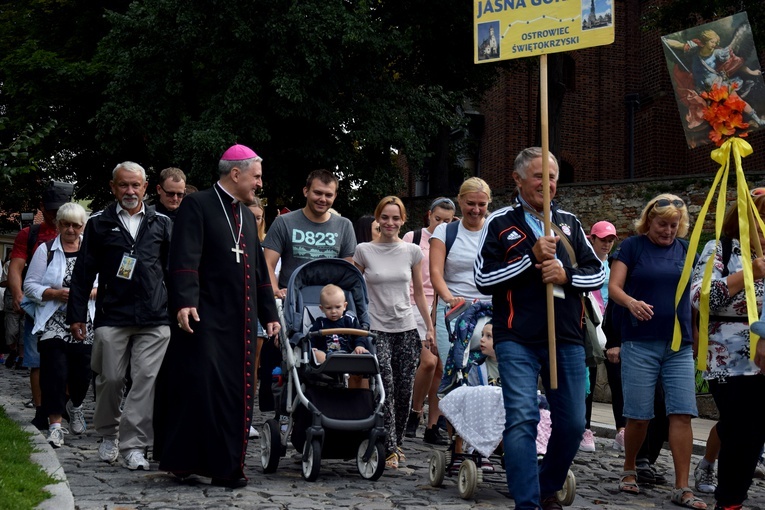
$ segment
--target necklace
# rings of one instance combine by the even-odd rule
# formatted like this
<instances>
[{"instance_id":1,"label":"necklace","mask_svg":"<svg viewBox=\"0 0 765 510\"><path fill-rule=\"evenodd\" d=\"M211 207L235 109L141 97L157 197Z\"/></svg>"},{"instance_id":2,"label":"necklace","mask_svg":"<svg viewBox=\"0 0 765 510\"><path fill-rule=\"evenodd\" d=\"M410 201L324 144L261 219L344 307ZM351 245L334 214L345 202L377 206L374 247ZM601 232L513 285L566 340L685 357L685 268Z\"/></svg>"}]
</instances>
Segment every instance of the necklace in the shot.
<instances>
[{"instance_id":1,"label":"necklace","mask_svg":"<svg viewBox=\"0 0 765 510\"><path fill-rule=\"evenodd\" d=\"M225 217L228 223L232 237L234 241L234 248L231 248L231 251L235 253L236 257L236 262L240 264L240 254L245 253L239 247L239 239L241 239L243 223L243 221L240 221L239 229L239 233L238 237L234 232L234 229L228 215L220 194L216 189L216 194L219 199ZM238 202L239 208L239 217L242 218L241 206L241 202Z\"/></svg>"}]
</instances>

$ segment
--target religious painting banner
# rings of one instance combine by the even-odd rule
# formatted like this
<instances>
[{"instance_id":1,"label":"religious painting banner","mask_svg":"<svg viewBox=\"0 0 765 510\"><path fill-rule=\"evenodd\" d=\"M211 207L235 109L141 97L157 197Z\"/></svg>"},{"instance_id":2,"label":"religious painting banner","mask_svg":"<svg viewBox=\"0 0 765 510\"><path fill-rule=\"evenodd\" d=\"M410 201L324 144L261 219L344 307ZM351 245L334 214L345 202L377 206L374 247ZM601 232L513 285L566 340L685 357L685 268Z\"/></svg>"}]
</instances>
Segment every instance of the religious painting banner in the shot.
<instances>
[{"instance_id":1,"label":"religious painting banner","mask_svg":"<svg viewBox=\"0 0 765 510\"><path fill-rule=\"evenodd\" d=\"M474 0L474 63L481 63L535 56L609 44L615 42L613 0Z\"/></svg>"},{"instance_id":2,"label":"religious painting banner","mask_svg":"<svg viewBox=\"0 0 765 510\"><path fill-rule=\"evenodd\" d=\"M746 11L729 17L664 36L662 43L688 146L692 148L713 142L719 146L730 135L745 137L748 132L758 129L765 124L765 88Z\"/></svg>"}]
</instances>

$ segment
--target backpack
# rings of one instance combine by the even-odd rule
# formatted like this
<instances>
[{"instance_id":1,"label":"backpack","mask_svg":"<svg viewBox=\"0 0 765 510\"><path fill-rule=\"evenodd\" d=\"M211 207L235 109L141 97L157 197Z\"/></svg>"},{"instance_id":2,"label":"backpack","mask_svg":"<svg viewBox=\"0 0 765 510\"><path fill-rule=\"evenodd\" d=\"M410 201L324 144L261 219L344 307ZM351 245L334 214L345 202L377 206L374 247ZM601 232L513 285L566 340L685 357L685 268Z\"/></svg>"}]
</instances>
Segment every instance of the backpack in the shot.
<instances>
[{"instance_id":1,"label":"backpack","mask_svg":"<svg viewBox=\"0 0 765 510\"><path fill-rule=\"evenodd\" d=\"M449 251L455 240L458 232L459 221L455 221L450 223L446 227L446 232L445 245L446 251L445 256L448 256ZM417 229L419 230L414 231L412 243L419 246L422 236L422 229Z\"/></svg>"}]
</instances>

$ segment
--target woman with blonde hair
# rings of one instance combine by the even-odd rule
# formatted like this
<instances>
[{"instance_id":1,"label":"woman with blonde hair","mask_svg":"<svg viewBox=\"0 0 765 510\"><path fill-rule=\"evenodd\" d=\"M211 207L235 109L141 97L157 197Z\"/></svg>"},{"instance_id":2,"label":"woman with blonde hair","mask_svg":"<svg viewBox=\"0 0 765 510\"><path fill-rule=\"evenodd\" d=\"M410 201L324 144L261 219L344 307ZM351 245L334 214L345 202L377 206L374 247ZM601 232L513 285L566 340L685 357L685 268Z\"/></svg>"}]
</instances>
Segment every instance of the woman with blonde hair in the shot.
<instances>
[{"instance_id":1,"label":"woman with blonde hair","mask_svg":"<svg viewBox=\"0 0 765 510\"><path fill-rule=\"evenodd\" d=\"M622 338L621 353L624 406L623 414L627 421L625 432L625 459L619 485L620 492L639 494L636 470L637 453L645 438L649 421L654 415L654 398L656 385L661 382L665 396L666 413L669 419L669 443L673 458L675 479L670 501L686 508L705 509L707 505L694 495L688 484L693 440L691 419L697 416L691 311L689 291L686 287L675 312L674 299L688 249L687 242L677 239L686 235L689 227L689 215L685 202L674 194L662 194L650 200L635 223L636 235L625 240L612 264L609 285L609 298L622 307L615 315L614 321L619 323ZM671 350L676 312L682 335L682 342L678 351Z\"/></svg>"},{"instance_id":2,"label":"woman with blonde hair","mask_svg":"<svg viewBox=\"0 0 765 510\"><path fill-rule=\"evenodd\" d=\"M459 189L458 204L461 216L460 220L448 224L442 223L435 230L430 239L430 274L432 286L438 297L436 308L436 347L443 366L445 366L451 343L446 327L445 316L448 310L464 300L471 302L476 299L489 301L492 297L483 294L476 289L473 273L473 265L478 254L481 232L487 213L488 206L491 202L491 191L487 183L481 178L472 177L465 180ZM424 441L433 444L444 444L447 442L441 437L437 425L426 429Z\"/></svg>"},{"instance_id":3,"label":"woman with blonde hair","mask_svg":"<svg viewBox=\"0 0 765 510\"><path fill-rule=\"evenodd\" d=\"M417 308L426 326L426 344L433 345L434 334L428 306L423 289L421 263L423 256L420 248L412 243L403 242L399 237L399 232L406 219L406 209L399 197L389 196L382 199L377 206L374 214L381 230L379 238L373 241L358 244L353 257L354 263L364 275L369 295L370 330L375 333L378 360L385 390L384 419L386 433L386 467L395 469L405 458L402 448L405 427L411 406L414 379L420 352L420 339L409 298L409 288L411 282Z\"/></svg>"}]
</instances>

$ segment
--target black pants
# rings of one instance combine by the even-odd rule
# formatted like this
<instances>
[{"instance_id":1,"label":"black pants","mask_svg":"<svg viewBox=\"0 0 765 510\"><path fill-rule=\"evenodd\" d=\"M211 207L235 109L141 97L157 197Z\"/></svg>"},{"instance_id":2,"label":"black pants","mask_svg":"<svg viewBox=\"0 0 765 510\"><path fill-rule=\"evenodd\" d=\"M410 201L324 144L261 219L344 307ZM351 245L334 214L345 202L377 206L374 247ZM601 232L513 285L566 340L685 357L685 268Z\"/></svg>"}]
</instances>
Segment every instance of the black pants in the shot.
<instances>
[{"instance_id":1,"label":"black pants","mask_svg":"<svg viewBox=\"0 0 765 510\"><path fill-rule=\"evenodd\" d=\"M615 424L617 430L626 427L626 420L623 416L623 409L624 405L622 388L621 371L621 363L612 363L606 358L604 362L606 368L608 383L611 390L612 404L612 408Z\"/></svg>"},{"instance_id":2,"label":"black pants","mask_svg":"<svg viewBox=\"0 0 765 510\"><path fill-rule=\"evenodd\" d=\"M86 395L92 375L90 364L92 345L83 344L78 342L68 343L58 337L39 341L38 347L40 355L40 383L42 395L42 407L45 416L63 414L67 400L67 388L74 407L81 405Z\"/></svg>"},{"instance_id":3,"label":"black pants","mask_svg":"<svg viewBox=\"0 0 765 510\"><path fill-rule=\"evenodd\" d=\"M710 380L710 389L720 414L717 424L717 430L721 444L718 460L718 484L714 495L720 505L733 505L742 504L746 498L761 450L765 441L765 407L760 403L765 393L765 376L761 375L729 377L724 383Z\"/></svg>"}]
</instances>

